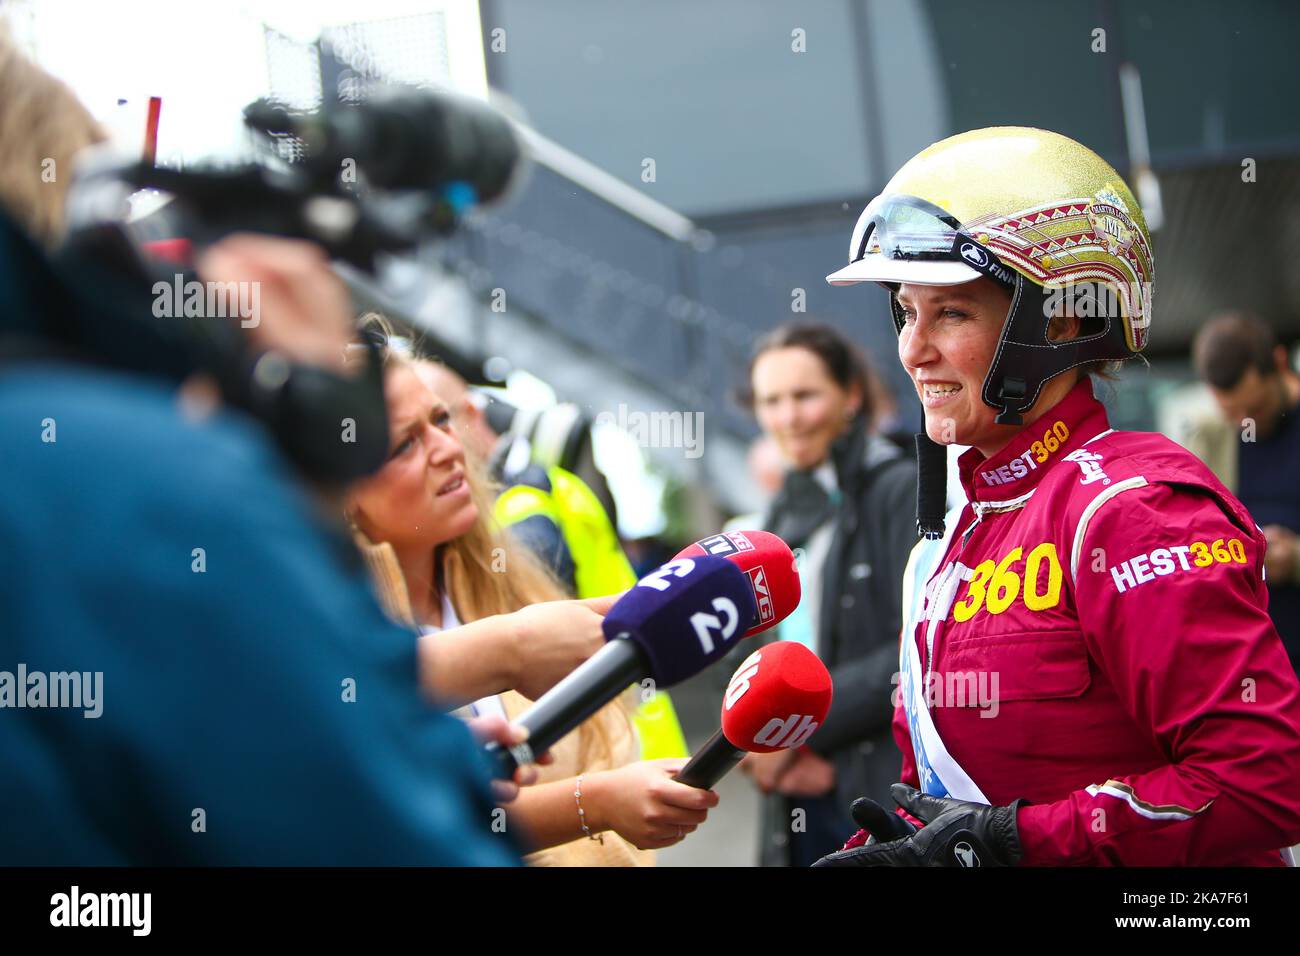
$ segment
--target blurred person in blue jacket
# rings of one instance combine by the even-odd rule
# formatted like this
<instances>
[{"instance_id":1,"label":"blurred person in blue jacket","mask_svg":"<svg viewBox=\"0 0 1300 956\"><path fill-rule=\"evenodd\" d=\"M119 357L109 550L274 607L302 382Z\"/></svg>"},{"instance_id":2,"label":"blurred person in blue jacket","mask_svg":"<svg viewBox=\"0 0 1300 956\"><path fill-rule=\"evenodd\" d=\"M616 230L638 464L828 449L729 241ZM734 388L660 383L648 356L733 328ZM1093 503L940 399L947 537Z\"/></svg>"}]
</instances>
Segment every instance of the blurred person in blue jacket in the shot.
<instances>
[{"instance_id":1,"label":"blurred person in blue jacket","mask_svg":"<svg viewBox=\"0 0 1300 956\"><path fill-rule=\"evenodd\" d=\"M381 864L510 865L519 859L513 837L498 832L487 767L468 729L423 698L415 636L383 617L352 547L257 420L239 411L177 402L185 355L161 356L147 374L120 357L164 344L143 289L115 285L94 268L50 259L26 232L53 249L62 235L62 196L73 153L103 136L69 90L26 61L0 33L0 128L27 131L0 141L0 519L0 762L6 771L0 798L0 865L259 864ZM286 240L236 236L214 247L209 278L233 279L247 266L264 285L264 340L299 361L332 362L349 333L345 300L318 249ZM106 362L93 348L116 337L118 360ZM519 738L499 721L484 729L495 740ZM495 788L498 801L512 797L509 784ZM28 152L58 164L27 163Z\"/></svg>"},{"instance_id":2,"label":"blurred person in blue jacket","mask_svg":"<svg viewBox=\"0 0 1300 956\"><path fill-rule=\"evenodd\" d=\"M488 775L466 728L421 697L414 637L381 614L349 541L315 507L268 436L249 418L222 411L199 423L186 417L167 383L31 353L0 359L0 429L6 452L0 495L0 672L27 674L22 687L0 674L0 761L7 769L0 816L22 824L0 828L0 864L510 864L517 858L511 838L493 833ZM71 297L34 247L7 222L0 224L0 328L49 309L78 308L95 313L102 288ZM55 698L59 675L81 675L80 700ZM110 309L98 308L100 321L115 321Z\"/></svg>"}]
</instances>

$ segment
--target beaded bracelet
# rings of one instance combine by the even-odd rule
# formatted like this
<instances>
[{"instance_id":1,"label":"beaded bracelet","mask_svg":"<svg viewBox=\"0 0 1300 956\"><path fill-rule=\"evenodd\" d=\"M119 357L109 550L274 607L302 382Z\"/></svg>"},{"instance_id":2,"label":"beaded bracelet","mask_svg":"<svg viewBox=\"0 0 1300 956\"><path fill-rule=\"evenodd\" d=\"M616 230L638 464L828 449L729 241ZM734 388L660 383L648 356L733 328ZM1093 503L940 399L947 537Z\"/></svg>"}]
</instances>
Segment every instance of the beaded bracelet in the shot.
<instances>
[{"instance_id":1,"label":"beaded bracelet","mask_svg":"<svg viewBox=\"0 0 1300 956\"><path fill-rule=\"evenodd\" d=\"M576 779L574 795L580 822L580 827L583 833L590 839L598 842L604 845L603 834L593 834L585 819L585 812L581 804L581 799L582 795L581 791L582 775L578 775Z\"/></svg>"}]
</instances>

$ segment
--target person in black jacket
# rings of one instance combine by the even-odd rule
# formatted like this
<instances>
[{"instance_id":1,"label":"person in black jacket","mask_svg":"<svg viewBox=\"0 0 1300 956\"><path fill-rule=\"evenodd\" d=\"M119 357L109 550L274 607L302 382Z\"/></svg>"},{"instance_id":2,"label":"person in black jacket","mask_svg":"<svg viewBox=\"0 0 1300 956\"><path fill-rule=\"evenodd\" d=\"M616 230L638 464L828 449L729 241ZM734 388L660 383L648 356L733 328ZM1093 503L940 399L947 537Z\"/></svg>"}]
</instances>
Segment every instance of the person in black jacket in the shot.
<instances>
[{"instance_id":1,"label":"person in black jacket","mask_svg":"<svg viewBox=\"0 0 1300 956\"><path fill-rule=\"evenodd\" d=\"M781 625L777 639L802 641L820 656L832 674L835 697L828 717L803 749L747 756L741 766L765 794L760 855L762 865L809 865L822 854L838 848L845 833L854 830L847 808L855 796L887 787L898 775L901 758L891 738L892 696L897 669L903 569L917 538L915 521L916 475L914 460L873 430L872 383L866 362L854 344L829 325L801 321L780 326L757 343L750 365L748 398L761 428L774 439L790 468L763 526L786 540L799 557L804 596L799 608Z\"/></svg>"}]
</instances>

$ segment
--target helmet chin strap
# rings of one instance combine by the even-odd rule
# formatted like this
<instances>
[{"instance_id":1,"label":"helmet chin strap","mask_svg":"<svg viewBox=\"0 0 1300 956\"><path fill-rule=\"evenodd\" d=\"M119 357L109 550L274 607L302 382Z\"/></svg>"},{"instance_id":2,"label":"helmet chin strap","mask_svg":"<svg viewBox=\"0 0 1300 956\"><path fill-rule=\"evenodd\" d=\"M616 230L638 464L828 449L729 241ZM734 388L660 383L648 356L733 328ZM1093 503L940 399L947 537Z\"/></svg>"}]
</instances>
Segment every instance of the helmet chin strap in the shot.
<instances>
[{"instance_id":1,"label":"helmet chin strap","mask_svg":"<svg viewBox=\"0 0 1300 956\"><path fill-rule=\"evenodd\" d=\"M1059 343L1048 340L1046 317L1051 297L1058 294L1037 285L1017 273L1011 289L1012 297L993 358L981 388L981 401L998 411L994 423L1015 428L1024 426L1024 416L1039 398L1046 382L1055 376L1093 360L1114 357L1114 348L1104 340L1109 326L1100 333ZM946 505L947 464L945 447L921 433L916 436L918 479L917 527L923 538L942 538ZM896 327L901 331L905 319L892 286L890 304Z\"/></svg>"},{"instance_id":2,"label":"helmet chin strap","mask_svg":"<svg viewBox=\"0 0 1300 956\"><path fill-rule=\"evenodd\" d=\"M1025 380L1018 377L1006 376L999 390L999 402L1003 407L995 419L996 424L1019 426L1023 424L1023 419L1017 407L1023 403L1027 392Z\"/></svg>"},{"instance_id":3,"label":"helmet chin strap","mask_svg":"<svg viewBox=\"0 0 1300 956\"><path fill-rule=\"evenodd\" d=\"M918 476L917 521L918 534L924 538L934 540L941 539L945 532L945 518L947 507L947 479L948 475L946 446L936 442L924 431L915 435ZM1020 376L1004 375L998 389L998 404L1002 407L995 419L996 424L1019 426L1023 424L1022 411L1028 391L1026 380ZM1024 292L1024 278L1017 275L1008 312L1001 335L1005 338ZM890 304L896 326L901 331L902 319L901 310L894 294L898 286L892 286ZM989 381L987 376L981 392L987 396ZM996 357L989 371L990 377L997 365Z\"/></svg>"},{"instance_id":4,"label":"helmet chin strap","mask_svg":"<svg viewBox=\"0 0 1300 956\"><path fill-rule=\"evenodd\" d=\"M918 535L933 540L941 539L945 532L945 524L947 480L947 447L934 441L924 431L915 435L918 471L917 520Z\"/></svg>"},{"instance_id":5,"label":"helmet chin strap","mask_svg":"<svg viewBox=\"0 0 1300 956\"><path fill-rule=\"evenodd\" d=\"M998 348L988 370L981 392L985 403L1000 409L995 419L996 424L1019 426L1023 424L1022 411L1028 389L1026 380L1022 375L1002 374L1000 383L993 383L989 380L998 373L1004 347L1007 340L1013 333L1018 315L1026 296L1026 281L1022 275L1016 274L1014 284L1010 287L1011 299L999 338ZM993 402L988 401L995 387L996 391Z\"/></svg>"}]
</instances>

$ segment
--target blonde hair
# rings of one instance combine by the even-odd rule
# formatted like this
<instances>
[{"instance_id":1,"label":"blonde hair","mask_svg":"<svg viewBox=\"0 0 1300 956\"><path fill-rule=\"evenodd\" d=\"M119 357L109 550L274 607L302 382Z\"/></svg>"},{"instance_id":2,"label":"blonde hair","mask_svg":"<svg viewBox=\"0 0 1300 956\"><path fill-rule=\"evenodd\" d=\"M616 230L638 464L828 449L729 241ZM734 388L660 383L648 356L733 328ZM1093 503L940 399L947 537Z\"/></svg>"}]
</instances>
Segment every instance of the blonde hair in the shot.
<instances>
[{"instance_id":1,"label":"blonde hair","mask_svg":"<svg viewBox=\"0 0 1300 956\"><path fill-rule=\"evenodd\" d=\"M104 141L108 137L70 88L29 60L13 42L7 23L0 17L0 145L0 205L23 229L48 248L61 242L65 229L64 204L74 156L83 148Z\"/></svg>"},{"instance_id":2,"label":"blonde hair","mask_svg":"<svg viewBox=\"0 0 1300 956\"><path fill-rule=\"evenodd\" d=\"M467 532L435 548L435 567L441 570L441 585L461 621L467 623L494 615L515 612L532 604L570 597L549 570L506 528L502 528L493 517L493 502L499 489L489 477L483 464L465 447L466 479L479 516ZM577 728L579 761L584 768L616 767L614 739L629 732L630 722L626 705L619 699L603 708ZM404 347L391 345L396 339L389 324L377 313L367 313L360 320L362 331L378 344L386 373L401 367L414 371L419 360ZM354 533L365 538L354 526Z\"/></svg>"}]
</instances>

